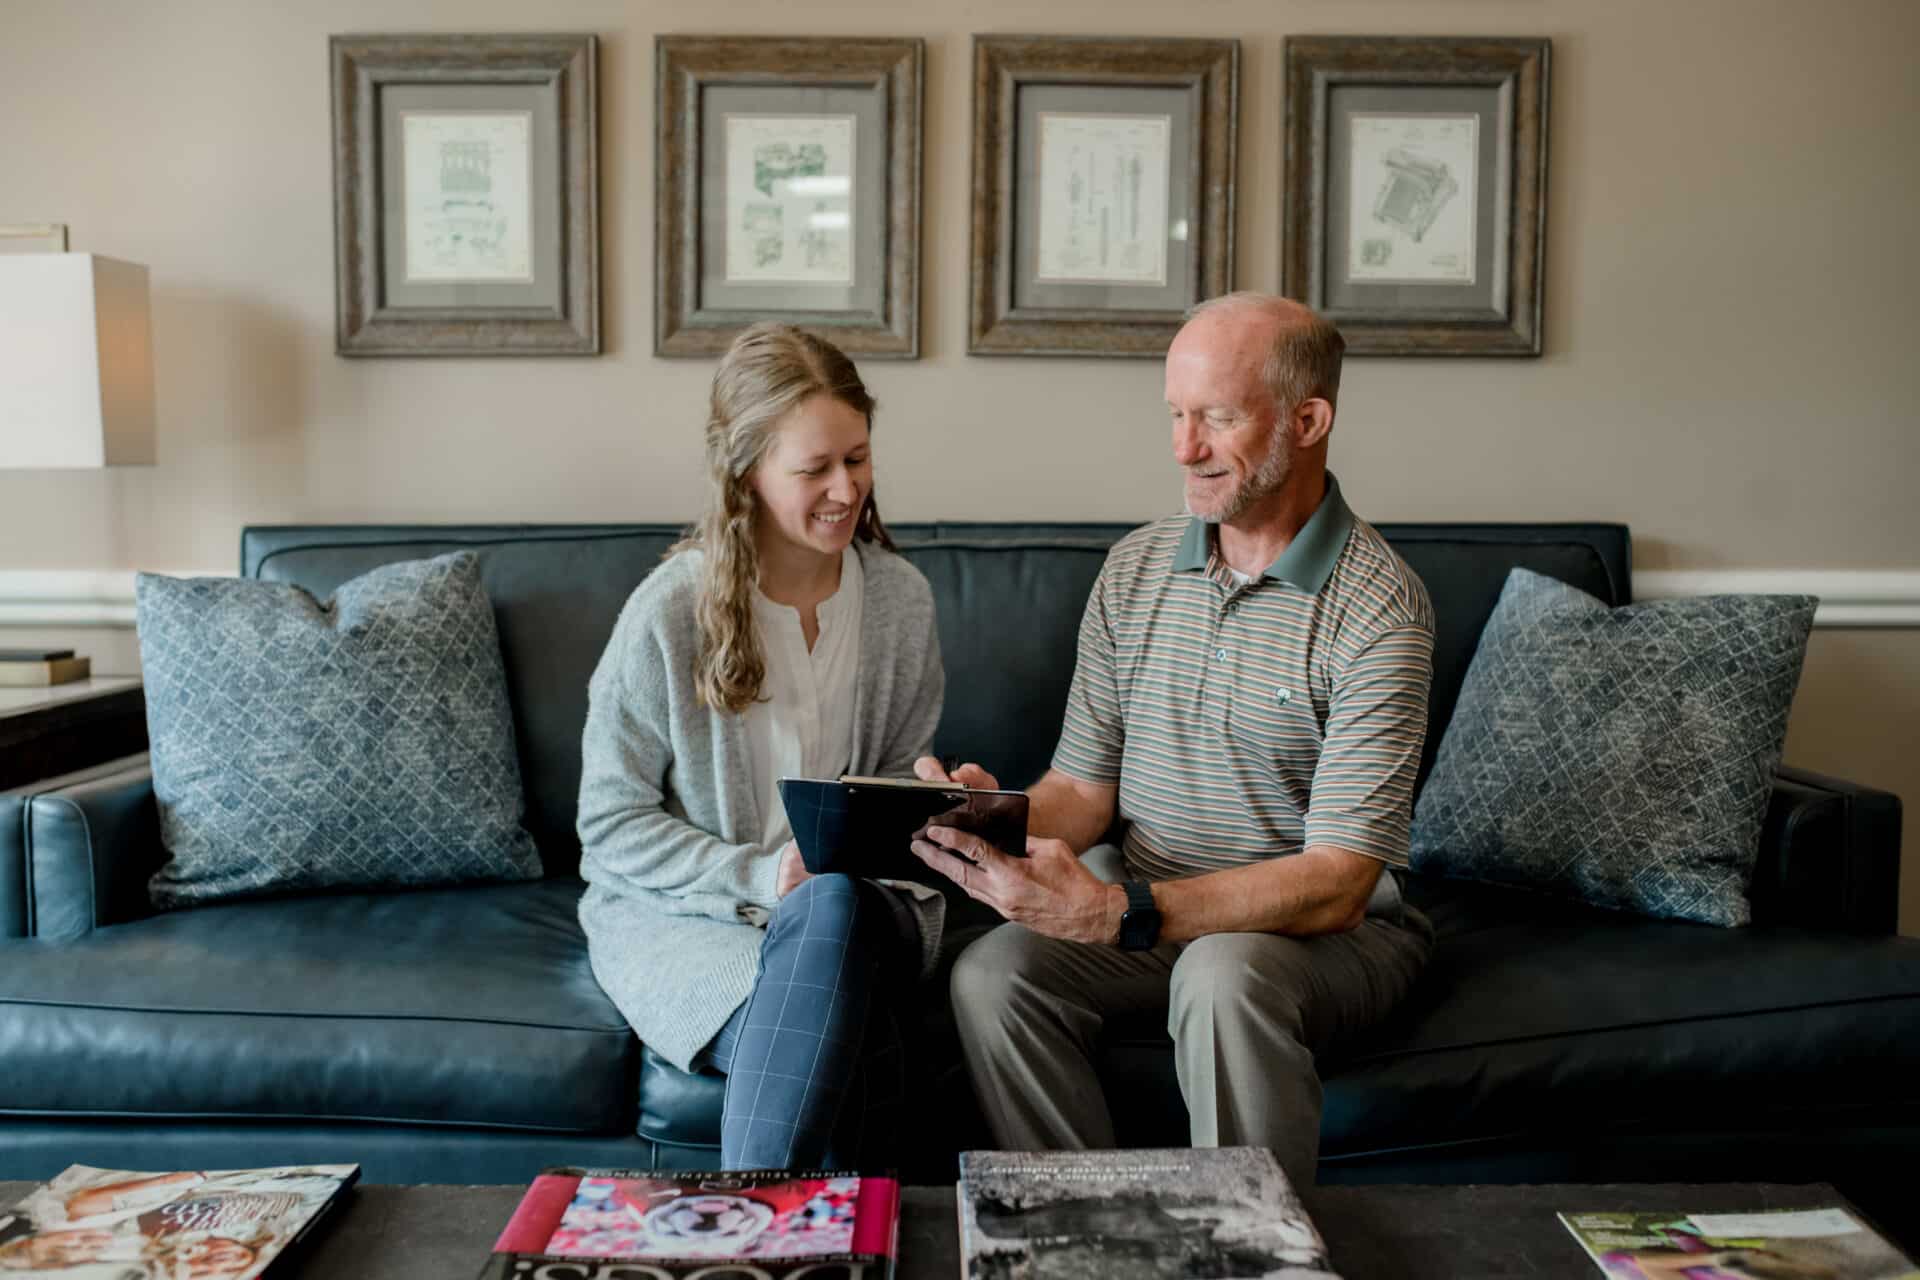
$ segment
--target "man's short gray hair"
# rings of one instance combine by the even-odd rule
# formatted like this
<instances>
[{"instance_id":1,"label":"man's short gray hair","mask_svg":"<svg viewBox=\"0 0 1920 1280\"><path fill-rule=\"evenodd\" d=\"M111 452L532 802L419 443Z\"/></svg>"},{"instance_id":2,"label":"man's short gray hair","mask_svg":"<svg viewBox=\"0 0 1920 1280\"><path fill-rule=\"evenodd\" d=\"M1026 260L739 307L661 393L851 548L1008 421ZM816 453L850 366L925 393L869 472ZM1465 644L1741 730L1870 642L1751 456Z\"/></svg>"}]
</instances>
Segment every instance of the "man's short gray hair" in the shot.
<instances>
[{"instance_id":1,"label":"man's short gray hair","mask_svg":"<svg viewBox=\"0 0 1920 1280\"><path fill-rule=\"evenodd\" d=\"M1283 414L1309 398L1319 398L1336 405L1345 343L1337 328L1310 308L1293 300L1255 291L1237 291L1203 301L1186 312L1187 321L1210 312L1232 308L1248 308L1265 312L1280 320L1273 345L1261 373Z\"/></svg>"}]
</instances>

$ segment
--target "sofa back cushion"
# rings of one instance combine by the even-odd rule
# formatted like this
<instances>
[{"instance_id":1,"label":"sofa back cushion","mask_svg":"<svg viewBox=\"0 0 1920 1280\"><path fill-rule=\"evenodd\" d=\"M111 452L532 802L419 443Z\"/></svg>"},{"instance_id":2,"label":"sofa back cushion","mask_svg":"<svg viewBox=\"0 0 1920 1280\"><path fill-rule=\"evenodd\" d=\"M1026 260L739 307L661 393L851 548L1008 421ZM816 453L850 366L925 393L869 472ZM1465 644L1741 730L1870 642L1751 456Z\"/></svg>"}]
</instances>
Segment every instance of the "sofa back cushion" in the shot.
<instances>
[{"instance_id":1,"label":"sofa back cushion","mask_svg":"<svg viewBox=\"0 0 1920 1280\"><path fill-rule=\"evenodd\" d=\"M1411 863L1419 871L1538 888L1600 906L1726 926L1750 922L1748 890L1817 600L1810 596L1718 595L1611 608L1555 579L1516 568L1486 628L1413 820Z\"/></svg>"},{"instance_id":2,"label":"sofa back cushion","mask_svg":"<svg viewBox=\"0 0 1920 1280\"><path fill-rule=\"evenodd\" d=\"M242 534L242 574L295 584L323 597L341 583L380 564L472 548L479 557L482 582L495 610L527 803L525 823L538 843L549 874L571 874L580 852L574 828L587 683L623 603L681 533L677 524L609 526L270 526L249 528ZM949 684L936 749L986 763L1009 785L1025 785L1051 760L1075 660L1075 638L1086 598L1110 545L1138 523L937 523L892 525L901 549L931 582ZM1431 762L1483 627L1510 569L1518 565L1559 578L1614 605L1630 599L1628 532L1621 525L1384 525L1380 529L1428 585L1438 624L1426 761Z\"/></svg>"}]
</instances>

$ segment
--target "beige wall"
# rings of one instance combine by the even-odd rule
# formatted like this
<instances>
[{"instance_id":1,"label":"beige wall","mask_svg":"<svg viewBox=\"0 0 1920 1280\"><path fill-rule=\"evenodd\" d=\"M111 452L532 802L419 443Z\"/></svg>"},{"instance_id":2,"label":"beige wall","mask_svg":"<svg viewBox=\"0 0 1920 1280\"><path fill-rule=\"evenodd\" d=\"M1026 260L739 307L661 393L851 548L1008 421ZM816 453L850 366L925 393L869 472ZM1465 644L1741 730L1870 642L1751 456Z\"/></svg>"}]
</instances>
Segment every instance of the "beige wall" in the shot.
<instances>
[{"instance_id":1,"label":"beige wall","mask_svg":"<svg viewBox=\"0 0 1920 1280\"><path fill-rule=\"evenodd\" d=\"M707 365L651 358L652 37L666 31L908 33L928 39L922 361L867 366L883 404L877 459L895 517L1145 518L1177 502L1153 361L980 360L964 356L970 32L1025 31L1236 36L1243 42L1238 282L1272 288L1278 264L1281 37L1306 32L1546 34L1554 38L1545 358L1527 361L1354 360L1348 372L1333 461L1358 509L1375 520L1597 518L1631 523L1641 568L1916 568L1920 504L1913 501L1920 363L1912 357L1920 258L1911 229L1920 198L1919 6L1906 0L1367 0L1215 0L1185 5L1109 0L778 6L734 0L327 3L7 0L0 46L0 221L64 220L75 245L151 265L161 438L158 467L116 474L0 474L0 568L229 567L246 521L680 519L690 514ZM327 34L339 31L516 30L536 11L540 28L600 34L605 356L566 360L346 361L334 356ZM1790 739L1791 758L1920 796L1920 633L1821 632ZM1910 859L1905 920L1920 930L1920 867Z\"/></svg>"}]
</instances>

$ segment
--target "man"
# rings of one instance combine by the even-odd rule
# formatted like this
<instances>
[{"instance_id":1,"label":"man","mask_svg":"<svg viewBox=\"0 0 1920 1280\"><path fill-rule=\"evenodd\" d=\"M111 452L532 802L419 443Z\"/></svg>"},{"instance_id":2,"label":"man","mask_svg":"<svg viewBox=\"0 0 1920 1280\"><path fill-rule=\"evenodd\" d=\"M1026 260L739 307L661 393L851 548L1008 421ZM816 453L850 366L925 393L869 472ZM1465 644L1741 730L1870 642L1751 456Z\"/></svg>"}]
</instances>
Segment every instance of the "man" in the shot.
<instances>
[{"instance_id":1,"label":"man","mask_svg":"<svg viewBox=\"0 0 1920 1280\"><path fill-rule=\"evenodd\" d=\"M1325 466L1344 341L1309 308L1278 297L1236 293L1196 307L1168 350L1164 388L1189 512L1136 530L1113 547L1085 609L1067 715L1052 768L1029 792L1028 857L1011 857L963 831L933 827L914 853L1010 919L960 956L951 984L966 1060L998 1144L1018 1150L1115 1146L1113 1118L1091 1063L1107 1019L1152 1012L1166 1017L1194 1145L1268 1145L1297 1185L1311 1185L1317 1160L1321 1093L1313 1056L1382 1017L1407 991L1431 951L1431 926L1400 898L1391 867L1406 867L1412 792L1424 737L1433 642L1432 611L1422 583L1373 528L1353 517ZM1126 821L1123 884L1106 883L1075 855L1098 842L1117 816ZM952 777L973 786L998 785L982 768L964 764ZM944 778L938 761L920 760L921 777Z\"/></svg>"}]
</instances>

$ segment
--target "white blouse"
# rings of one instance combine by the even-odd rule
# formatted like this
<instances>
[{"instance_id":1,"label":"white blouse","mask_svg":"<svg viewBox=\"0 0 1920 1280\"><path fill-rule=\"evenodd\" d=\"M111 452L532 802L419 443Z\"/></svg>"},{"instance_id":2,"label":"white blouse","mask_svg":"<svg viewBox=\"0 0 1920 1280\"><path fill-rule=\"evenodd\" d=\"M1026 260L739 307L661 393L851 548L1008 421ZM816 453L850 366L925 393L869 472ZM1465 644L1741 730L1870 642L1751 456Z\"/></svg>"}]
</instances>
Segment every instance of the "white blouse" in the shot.
<instances>
[{"instance_id":1,"label":"white blouse","mask_svg":"<svg viewBox=\"0 0 1920 1280\"><path fill-rule=\"evenodd\" d=\"M776 787L780 777L839 778L851 762L864 574L857 554L850 546L842 554L839 588L817 606L818 635L811 653L807 648L798 609L773 602L755 587L752 606L767 670L760 698L745 711L745 729L764 849L782 847L793 835Z\"/></svg>"}]
</instances>

